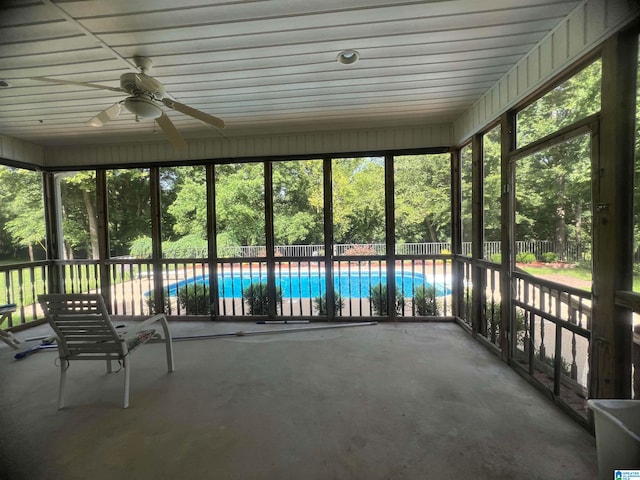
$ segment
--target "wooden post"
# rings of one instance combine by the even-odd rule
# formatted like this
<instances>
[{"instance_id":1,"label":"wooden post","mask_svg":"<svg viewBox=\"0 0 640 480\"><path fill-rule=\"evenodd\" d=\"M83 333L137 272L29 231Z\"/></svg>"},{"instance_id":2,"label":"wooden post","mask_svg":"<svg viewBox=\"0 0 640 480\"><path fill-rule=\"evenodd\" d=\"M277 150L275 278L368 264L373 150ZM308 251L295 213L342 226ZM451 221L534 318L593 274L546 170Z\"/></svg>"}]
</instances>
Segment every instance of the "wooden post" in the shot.
<instances>
[{"instance_id":1,"label":"wooden post","mask_svg":"<svg viewBox=\"0 0 640 480\"><path fill-rule=\"evenodd\" d=\"M50 262L49 274L47 277L48 286L47 284L47 293L63 293L64 285L64 270L59 263L59 260L63 258L62 254L64 246L63 240L61 211L60 188L59 178L54 173L46 172L43 175L44 203L45 210L46 244L47 258Z\"/></svg>"},{"instance_id":2,"label":"wooden post","mask_svg":"<svg viewBox=\"0 0 640 480\"><path fill-rule=\"evenodd\" d=\"M637 34L619 33L604 42L602 50L602 79L600 132L593 135L593 295L591 336L589 396L593 398L631 398L632 350L633 339L631 310L615 304L616 291L632 289L634 141L635 137L635 112L637 52Z\"/></svg>"},{"instance_id":3,"label":"wooden post","mask_svg":"<svg viewBox=\"0 0 640 480\"><path fill-rule=\"evenodd\" d=\"M486 277L482 268L478 264L478 260L483 260L483 243L484 239L483 230L483 179L484 175L482 134L475 134L472 138L472 266L472 283L473 287L472 294L472 321L473 333L487 337L487 326L485 306L486 302Z\"/></svg>"},{"instance_id":4,"label":"wooden post","mask_svg":"<svg viewBox=\"0 0 640 480\"><path fill-rule=\"evenodd\" d=\"M264 168L265 221L266 229L266 250L267 272L267 295L269 300L268 305L268 318L272 320L276 317L277 310L275 272L275 254L274 250L275 246L274 231L273 202L273 180L272 176L273 164L271 161L264 161Z\"/></svg>"},{"instance_id":5,"label":"wooden post","mask_svg":"<svg viewBox=\"0 0 640 480\"><path fill-rule=\"evenodd\" d=\"M215 165L209 163L206 167L206 187L207 209L207 223L208 255L209 288L210 314L213 321L219 316L220 307L219 309L217 266L217 240L216 217L215 190Z\"/></svg>"},{"instance_id":6,"label":"wooden post","mask_svg":"<svg viewBox=\"0 0 640 480\"><path fill-rule=\"evenodd\" d=\"M335 301L333 277L333 205L332 198L333 194L332 183L332 159L326 156L323 160L324 224L324 250L326 301L327 320L334 320L335 314L341 312L335 312Z\"/></svg>"},{"instance_id":7,"label":"wooden post","mask_svg":"<svg viewBox=\"0 0 640 480\"><path fill-rule=\"evenodd\" d=\"M149 172L150 178L150 210L151 218L152 262L154 293L154 313L164 313L164 285L162 267L162 256L163 258L162 245L161 212L162 211L159 167L152 167Z\"/></svg>"},{"instance_id":8,"label":"wooden post","mask_svg":"<svg viewBox=\"0 0 640 480\"><path fill-rule=\"evenodd\" d=\"M387 302L389 319L394 322L397 318L396 304L395 259L395 208L394 185L394 157L391 155L386 155L384 160L385 172L385 202L386 254L387 262L386 266L387 286Z\"/></svg>"},{"instance_id":9,"label":"wooden post","mask_svg":"<svg viewBox=\"0 0 640 480\"><path fill-rule=\"evenodd\" d=\"M451 244L454 257L452 268L452 302L453 315L460 318L462 317L464 309L463 303L464 299L464 276L463 264L459 261L458 256L462 254L462 201L461 178L461 160L460 149L451 150Z\"/></svg>"},{"instance_id":10,"label":"wooden post","mask_svg":"<svg viewBox=\"0 0 640 480\"><path fill-rule=\"evenodd\" d=\"M98 241L99 257L98 262L99 266L100 288L101 293L104 298L106 306L109 312L112 313L111 279L108 263L110 256L110 251L108 221L108 192L106 174L106 170L102 169L96 171L96 195L98 223Z\"/></svg>"},{"instance_id":11,"label":"wooden post","mask_svg":"<svg viewBox=\"0 0 640 480\"><path fill-rule=\"evenodd\" d=\"M500 344L502 359L508 362L512 358L513 346L516 338L511 339L511 320L513 316L513 308L512 299L516 291L512 276L515 257L513 249L515 245L515 168L509 154L515 149L516 143L515 114L510 111L502 114L501 119L501 220L502 227L501 232L501 264L500 277L501 307Z\"/></svg>"}]
</instances>

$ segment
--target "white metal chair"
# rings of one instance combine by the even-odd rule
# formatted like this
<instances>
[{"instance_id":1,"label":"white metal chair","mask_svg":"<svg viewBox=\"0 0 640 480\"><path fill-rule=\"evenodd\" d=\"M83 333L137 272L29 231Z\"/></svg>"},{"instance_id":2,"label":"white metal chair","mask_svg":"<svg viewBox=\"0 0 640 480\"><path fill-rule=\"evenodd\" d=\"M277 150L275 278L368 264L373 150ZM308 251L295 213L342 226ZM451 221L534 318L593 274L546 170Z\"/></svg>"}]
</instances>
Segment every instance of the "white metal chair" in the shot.
<instances>
[{"instance_id":1,"label":"white metal chair","mask_svg":"<svg viewBox=\"0 0 640 480\"><path fill-rule=\"evenodd\" d=\"M59 409L64 408L64 399L66 372L72 360L106 360L108 373L112 373L111 360L118 360L124 372L124 408L128 408L131 361L129 356L133 350L146 342L155 343L160 342L165 343L168 371L174 371L172 340L166 318L164 314L156 315L119 334L112 323L103 298L100 294L46 294L38 297L44 313L56 336L61 370L59 394ZM149 326L158 321L163 331L162 335Z\"/></svg>"}]
</instances>

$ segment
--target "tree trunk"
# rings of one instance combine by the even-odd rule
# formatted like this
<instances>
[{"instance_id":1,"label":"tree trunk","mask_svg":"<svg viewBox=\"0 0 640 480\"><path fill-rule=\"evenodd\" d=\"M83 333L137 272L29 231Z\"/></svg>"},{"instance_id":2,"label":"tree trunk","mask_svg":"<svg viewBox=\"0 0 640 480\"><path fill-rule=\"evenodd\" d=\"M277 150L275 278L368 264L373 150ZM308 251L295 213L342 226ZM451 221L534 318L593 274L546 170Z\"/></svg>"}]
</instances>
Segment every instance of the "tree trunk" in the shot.
<instances>
[{"instance_id":1,"label":"tree trunk","mask_svg":"<svg viewBox=\"0 0 640 480\"><path fill-rule=\"evenodd\" d=\"M34 245L30 244L28 246L28 251L29 257L31 262L34 262L34 253L33 246Z\"/></svg>"},{"instance_id":2,"label":"tree trunk","mask_svg":"<svg viewBox=\"0 0 640 480\"><path fill-rule=\"evenodd\" d=\"M562 260L565 260L566 229L565 218L566 214L565 203L565 180L564 176L559 176L557 180L557 192L556 223L555 231L556 235L556 247L559 251L559 255Z\"/></svg>"},{"instance_id":3,"label":"tree trunk","mask_svg":"<svg viewBox=\"0 0 640 480\"><path fill-rule=\"evenodd\" d=\"M90 197L88 192L82 189L82 195L85 206L88 216L89 228L92 256L93 259L99 259L99 251L98 238L97 225L94 208Z\"/></svg>"}]
</instances>

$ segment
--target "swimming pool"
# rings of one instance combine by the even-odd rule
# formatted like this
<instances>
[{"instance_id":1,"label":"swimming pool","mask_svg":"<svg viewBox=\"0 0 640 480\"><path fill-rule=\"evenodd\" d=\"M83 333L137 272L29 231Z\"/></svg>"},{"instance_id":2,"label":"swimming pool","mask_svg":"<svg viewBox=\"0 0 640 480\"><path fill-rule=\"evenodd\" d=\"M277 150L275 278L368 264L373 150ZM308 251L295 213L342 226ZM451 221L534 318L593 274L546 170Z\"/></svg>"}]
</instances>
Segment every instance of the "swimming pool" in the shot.
<instances>
[{"instance_id":1,"label":"swimming pool","mask_svg":"<svg viewBox=\"0 0 640 480\"><path fill-rule=\"evenodd\" d=\"M276 285L282 289L282 298L315 298L326 293L326 282L324 272L305 272L291 271L276 275ZM369 298L371 287L380 283L386 286L387 278L385 273L362 271L353 271L334 275L334 289L344 298ZM267 274L232 274L218 275L218 290L219 298L242 298L242 291L253 282L267 282ZM422 285L435 286L436 296L442 296L450 294L450 289L444 279L426 277L419 273L396 274L395 279L397 288L401 290L405 298L411 298L414 290ZM203 284L208 286L209 280L207 276L199 276L177 282L169 285L168 292L170 296L177 296L177 292L186 285Z\"/></svg>"}]
</instances>

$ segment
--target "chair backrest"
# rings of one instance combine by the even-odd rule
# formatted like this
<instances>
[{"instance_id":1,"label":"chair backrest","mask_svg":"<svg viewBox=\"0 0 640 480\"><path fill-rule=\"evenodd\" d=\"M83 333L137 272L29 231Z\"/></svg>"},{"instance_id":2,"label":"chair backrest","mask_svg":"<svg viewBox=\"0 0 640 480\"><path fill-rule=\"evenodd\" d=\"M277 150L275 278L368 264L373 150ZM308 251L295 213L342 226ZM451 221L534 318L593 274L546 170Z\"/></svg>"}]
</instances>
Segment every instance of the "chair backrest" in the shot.
<instances>
[{"instance_id":1,"label":"chair backrest","mask_svg":"<svg viewBox=\"0 0 640 480\"><path fill-rule=\"evenodd\" d=\"M102 296L98 294L47 294L37 297L40 303L48 321L58 338L58 346L61 358L67 359L90 358L101 359L113 354L124 355L124 345L111 321Z\"/></svg>"}]
</instances>

